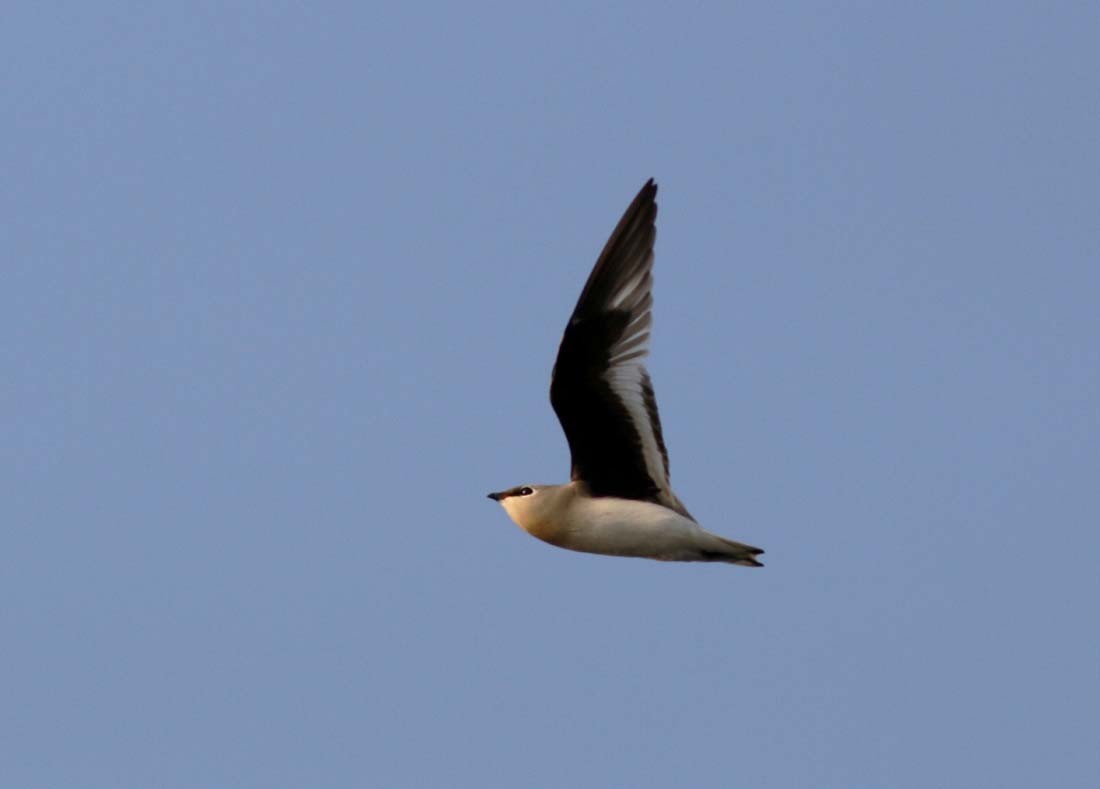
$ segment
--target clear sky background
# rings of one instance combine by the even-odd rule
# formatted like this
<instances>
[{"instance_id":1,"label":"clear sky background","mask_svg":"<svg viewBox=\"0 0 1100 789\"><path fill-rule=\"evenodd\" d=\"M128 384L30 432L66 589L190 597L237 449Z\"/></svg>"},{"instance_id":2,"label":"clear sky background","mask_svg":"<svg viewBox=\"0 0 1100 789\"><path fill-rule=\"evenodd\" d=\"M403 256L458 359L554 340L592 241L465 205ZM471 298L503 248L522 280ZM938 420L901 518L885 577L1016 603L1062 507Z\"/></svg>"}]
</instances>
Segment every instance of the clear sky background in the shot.
<instances>
[{"instance_id":1,"label":"clear sky background","mask_svg":"<svg viewBox=\"0 0 1100 789\"><path fill-rule=\"evenodd\" d=\"M13 787L1080 787L1100 786L1100 8L1094 3L1042 3L438 4L400 9L361 3L7 3L0 28L0 354L0 486L0 786ZM555 549L524 535L485 494L512 484L565 481L569 454L546 395L559 335L598 251L631 198L650 175L660 182L653 373L678 493L707 528L766 548L764 570L584 556Z\"/></svg>"}]
</instances>

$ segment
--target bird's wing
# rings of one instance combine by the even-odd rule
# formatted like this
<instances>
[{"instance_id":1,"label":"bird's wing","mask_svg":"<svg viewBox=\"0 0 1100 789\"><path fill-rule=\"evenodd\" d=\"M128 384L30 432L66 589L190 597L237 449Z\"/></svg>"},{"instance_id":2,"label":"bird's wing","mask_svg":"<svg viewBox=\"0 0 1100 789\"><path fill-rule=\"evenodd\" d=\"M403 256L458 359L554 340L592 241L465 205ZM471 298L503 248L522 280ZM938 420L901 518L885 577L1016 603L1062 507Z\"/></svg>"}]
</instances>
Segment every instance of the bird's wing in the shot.
<instances>
[{"instance_id":1,"label":"bird's wing","mask_svg":"<svg viewBox=\"0 0 1100 789\"><path fill-rule=\"evenodd\" d=\"M650 179L631 203L611 235L587 281L566 328L553 371L550 398L570 445L573 479L585 482L592 496L610 496L651 501L691 517L670 489L669 465L652 384L642 361L648 352L651 321L653 248L655 235L657 185Z\"/></svg>"}]
</instances>

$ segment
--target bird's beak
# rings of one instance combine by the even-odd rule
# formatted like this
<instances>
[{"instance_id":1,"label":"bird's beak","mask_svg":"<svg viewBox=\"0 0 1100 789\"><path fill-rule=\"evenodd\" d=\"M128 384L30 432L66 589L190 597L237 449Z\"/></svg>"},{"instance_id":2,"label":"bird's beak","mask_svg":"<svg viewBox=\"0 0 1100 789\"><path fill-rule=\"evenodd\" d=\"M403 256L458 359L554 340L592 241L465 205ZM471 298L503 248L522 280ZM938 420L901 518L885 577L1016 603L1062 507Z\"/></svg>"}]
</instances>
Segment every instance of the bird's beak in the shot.
<instances>
[{"instance_id":1,"label":"bird's beak","mask_svg":"<svg viewBox=\"0 0 1100 789\"><path fill-rule=\"evenodd\" d=\"M502 500L505 496L503 492L493 492L488 494L488 498L498 502Z\"/></svg>"}]
</instances>

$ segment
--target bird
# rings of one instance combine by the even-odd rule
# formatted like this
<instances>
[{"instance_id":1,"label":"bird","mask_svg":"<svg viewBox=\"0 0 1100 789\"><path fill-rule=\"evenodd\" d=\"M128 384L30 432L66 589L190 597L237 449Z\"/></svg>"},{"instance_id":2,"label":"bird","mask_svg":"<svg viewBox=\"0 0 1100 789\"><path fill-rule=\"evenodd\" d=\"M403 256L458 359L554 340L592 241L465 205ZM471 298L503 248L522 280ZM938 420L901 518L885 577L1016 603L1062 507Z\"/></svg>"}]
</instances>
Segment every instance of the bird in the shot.
<instances>
[{"instance_id":1,"label":"bird","mask_svg":"<svg viewBox=\"0 0 1100 789\"><path fill-rule=\"evenodd\" d=\"M567 440L571 457L570 482L561 485L525 484L489 494L526 533L559 548L595 554L686 562L719 562L759 568L761 549L703 530L671 488L668 457L651 379L643 363L650 345L657 183L650 177L627 208L594 265L565 328L551 376L550 400Z\"/></svg>"}]
</instances>

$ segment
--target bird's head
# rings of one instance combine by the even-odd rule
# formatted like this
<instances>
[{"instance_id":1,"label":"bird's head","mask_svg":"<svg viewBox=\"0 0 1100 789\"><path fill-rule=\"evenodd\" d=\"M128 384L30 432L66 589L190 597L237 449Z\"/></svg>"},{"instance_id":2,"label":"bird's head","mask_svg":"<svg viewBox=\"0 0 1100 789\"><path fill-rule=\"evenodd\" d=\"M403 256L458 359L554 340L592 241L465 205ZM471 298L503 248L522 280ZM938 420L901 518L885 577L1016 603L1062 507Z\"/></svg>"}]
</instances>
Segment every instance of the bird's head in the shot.
<instances>
[{"instance_id":1,"label":"bird's head","mask_svg":"<svg viewBox=\"0 0 1100 789\"><path fill-rule=\"evenodd\" d=\"M514 487L503 491L490 493L487 497L500 503L513 521L526 530L531 531L540 523L545 521L553 509L556 498L555 492L563 486L529 484Z\"/></svg>"}]
</instances>

